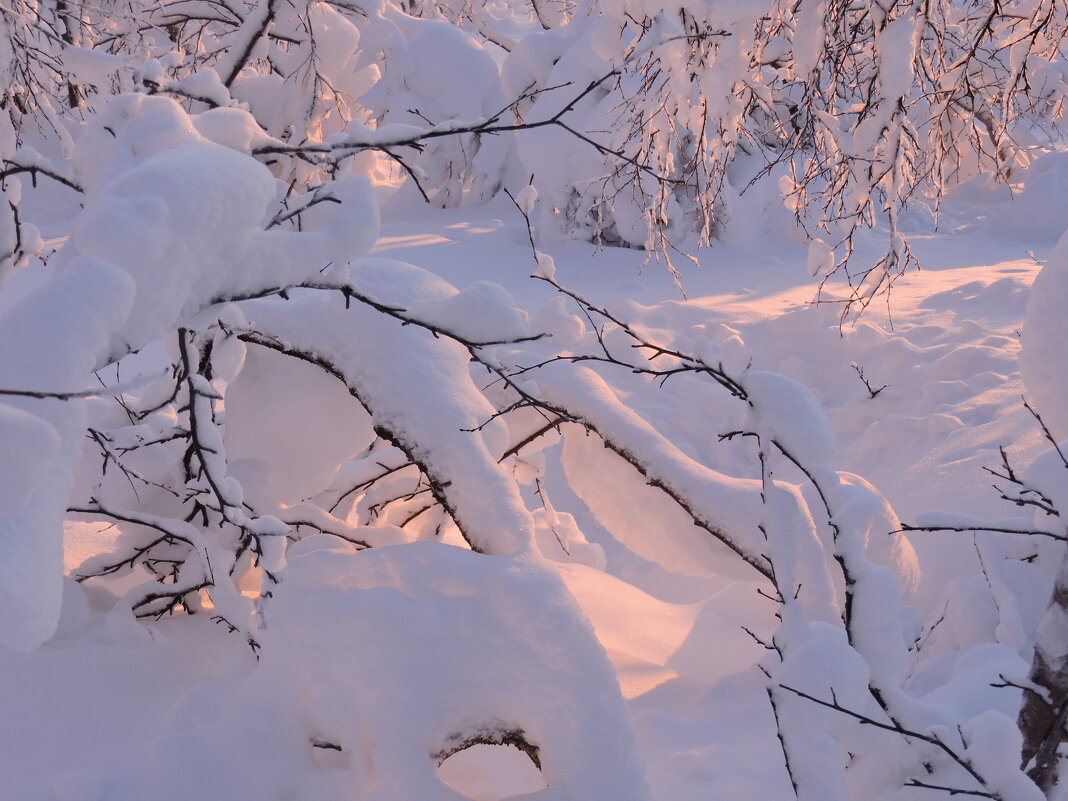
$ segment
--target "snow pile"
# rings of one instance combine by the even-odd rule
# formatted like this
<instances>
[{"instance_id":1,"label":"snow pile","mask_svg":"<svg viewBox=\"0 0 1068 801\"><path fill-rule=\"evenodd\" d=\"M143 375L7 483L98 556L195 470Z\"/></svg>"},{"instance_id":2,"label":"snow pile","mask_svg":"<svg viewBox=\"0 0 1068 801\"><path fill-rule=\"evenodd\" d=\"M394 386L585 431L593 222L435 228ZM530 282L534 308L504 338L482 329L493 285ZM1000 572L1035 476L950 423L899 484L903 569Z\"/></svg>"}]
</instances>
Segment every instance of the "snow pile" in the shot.
<instances>
[{"instance_id":1,"label":"snow pile","mask_svg":"<svg viewBox=\"0 0 1068 801\"><path fill-rule=\"evenodd\" d=\"M326 535L306 538L291 549L288 575L273 601L262 661L248 677L193 688L170 713L163 732L135 762L91 779L113 801L142 798L147 791L162 801L204 797L242 799L327 798L345 794L384 801L461 799L436 776L435 767L448 753L467 742L517 736L534 747L547 788L528 797L550 799L609 797L637 801L649 799L614 674L559 579L532 556L488 557L445 545L421 543L356 552L347 544ZM339 750L331 759L316 755L324 745ZM253 765L254 771L234 771L234 765Z\"/></svg>"},{"instance_id":2,"label":"snow pile","mask_svg":"<svg viewBox=\"0 0 1068 801\"><path fill-rule=\"evenodd\" d=\"M1068 237L1062 237L1036 278L1028 299L1023 332L1023 347L1020 357L1021 370L1028 395L1057 439L1068 439L1068 369L1064 355L1064 344L1068 339L1068 320L1063 310L1063 300L1068 294Z\"/></svg>"},{"instance_id":3,"label":"snow pile","mask_svg":"<svg viewBox=\"0 0 1068 801\"><path fill-rule=\"evenodd\" d=\"M72 466L80 451L86 424L84 402L12 398L5 419L13 436L5 441L5 464L23 474L24 479L43 478L26 487L29 491L14 507L6 507L0 515L0 554L3 566L0 581L0 641L9 647L32 649L49 637L54 629L60 610L63 520L73 483ZM53 392L83 391L101 353L106 352L112 331L121 323L132 300L132 282L121 271L96 261L83 261L25 297L21 303L0 317L0 387ZM13 477L8 484L15 490L21 482Z\"/></svg>"}]
</instances>

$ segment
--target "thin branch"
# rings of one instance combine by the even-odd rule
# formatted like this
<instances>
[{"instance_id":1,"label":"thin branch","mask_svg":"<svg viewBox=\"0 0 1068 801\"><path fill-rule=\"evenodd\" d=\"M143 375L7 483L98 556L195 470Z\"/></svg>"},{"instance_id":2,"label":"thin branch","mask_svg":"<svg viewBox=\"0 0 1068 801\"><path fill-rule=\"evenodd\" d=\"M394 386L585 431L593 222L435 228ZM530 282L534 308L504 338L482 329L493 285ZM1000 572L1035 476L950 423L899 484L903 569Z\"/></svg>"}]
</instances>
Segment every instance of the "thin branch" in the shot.
<instances>
[{"instance_id":1,"label":"thin branch","mask_svg":"<svg viewBox=\"0 0 1068 801\"><path fill-rule=\"evenodd\" d=\"M942 531L961 532L975 532L979 531L1010 534L1029 536L1043 536L1062 541L1068 540L1068 536L1054 532L1032 529L1017 529L1005 527L978 525L957 526L951 525L914 525L902 523L900 528L890 532L892 534L906 532L938 532Z\"/></svg>"},{"instance_id":2,"label":"thin branch","mask_svg":"<svg viewBox=\"0 0 1068 801\"><path fill-rule=\"evenodd\" d=\"M863 713L857 712L841 705L832 695L832 701L826 701L784 684L778 684L781 688L802 698L850 717L865 725L896 733L902 736L923 741L936 747L962 768L982 787L989 787L969 759L959 754L936 735L916 731L905 727L896 721L886 723L875 719ZM996 793L983 793L984 797L1001 800L1002 796Z\"/></svg>"}]
</instances>

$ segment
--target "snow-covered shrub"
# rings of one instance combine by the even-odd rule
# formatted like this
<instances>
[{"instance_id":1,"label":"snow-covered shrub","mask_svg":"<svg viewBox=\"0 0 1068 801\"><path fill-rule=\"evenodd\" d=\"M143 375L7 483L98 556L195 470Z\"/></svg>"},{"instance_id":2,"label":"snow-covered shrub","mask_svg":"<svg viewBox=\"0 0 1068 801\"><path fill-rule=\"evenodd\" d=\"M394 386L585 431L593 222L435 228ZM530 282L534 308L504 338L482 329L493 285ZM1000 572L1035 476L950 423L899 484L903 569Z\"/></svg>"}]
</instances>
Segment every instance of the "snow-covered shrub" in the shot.
<instances>
[{"instance_id":1,"label":"snow-covered shrub","mask_svg":"<svg viewBox=\"0 0 1068 801\"><path fill-rule=\"evenodd\" d=\"M155 778L154 761L176 751L194 757L265 721L276 731L264 747L286 780L262 785L281 799L295 779L292 764L324 736L356 761L344 781L357 781L366 741L377 742L372 769L379 798L457 797L434 776L435 764L470 742L520 742L537 756L552 797L614 787L615 798L649 798L613 675L588 623L534 544L538 523L500 460L514 436L472 377L471 359L501 343L530 340L525 319L496 285L475 285L462 292L411 264L365 257L377 234L378 214L366 179L336 174L327 187L302 195L300 230L283 225L285 187L253 156L219 142L247 144L253 121L243 110L190 116L171 98L132 93L114 99L78 137L72 167L84 204L64 245L41 269L41 285L2 317L5 383L19 387L4 408L5 458L3 640L6 646L29 650L51 635L59 610L62 519L66 513L114 522L122 529L113 550L81 564L73 576L113 598L112 620L203 614L244 639L264 665L191 745L181 722L147 747L143 771L107 779L113 797L142 797ZM307 451L304 464L281 442L255 444L267 427L286 427L332 388L335 400L319 411L345 429L343 436ZM233 787L234 771L193 770L165 790L174 798ZM288 543L310 532L320 533L319 549L285 585ZM321 689L343 694L350 715L330 696L318 711L280 699L321 679ZM255 383L291 377L290 364L308 366L298 382L263 402ZM100 395L84 385L112 369L133 379ZM484 669L466 674L474 647L488 644ZM344 614L310 626L316 603ZM245 699L267 708L263 719L245 715ZM366 690L354 695L335 680L344 675ZM367 630L354 630L348 614L365 617ZM373 681L384 665L393 684ZM446 670L447 642L457 663ZM405 697L413 715L397 708Z\"/></svg>"}]
</instances>

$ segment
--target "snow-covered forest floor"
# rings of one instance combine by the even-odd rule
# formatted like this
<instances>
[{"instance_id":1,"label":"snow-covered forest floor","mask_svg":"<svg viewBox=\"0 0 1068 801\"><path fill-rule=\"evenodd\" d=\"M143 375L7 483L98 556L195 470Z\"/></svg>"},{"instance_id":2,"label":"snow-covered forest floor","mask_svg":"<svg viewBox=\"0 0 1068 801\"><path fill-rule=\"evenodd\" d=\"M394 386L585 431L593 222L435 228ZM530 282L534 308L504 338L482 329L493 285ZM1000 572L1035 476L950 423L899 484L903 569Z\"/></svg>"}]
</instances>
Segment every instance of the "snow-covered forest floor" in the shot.
<instances>
[{"instance_id":1,"label":"snow-covered forest floor","mask_svg":"<svg viewBox=\"0 0 1068 801\"><path fill-rule=\"evenodd\" d=\"M1053 220L1068 219L1060 184L1039 197L982 196L976 184L946 204L940 231L912 238L923 269L911 272L857 321L840 326L838 305L812 303L817 287L806 271L806 253L780 201L756 196L738 201L726 241L699 252L701 266L683 269L683 296L666 270L637 251L572 242L541 246L554 258L558 282L618 314L653 340L690 348L710 340L728 369L776 371L810 388L837 435L836 467L863 477L883 493L904 523L922 524L930 512L959 513L1010 526L1031 527L1030 515L1000 499L985 468L1001 466L1000 448L1023 466L1049 445L1024 405L1018 354L1030 285L1057 238ZM754 637L771 637L777 605L759 592L758 578L699 531L591 436L555 443L538 455L541 486L558 512L573 515L572 540L540 530L537 542L591 621L618 677L654 798L658 801L740 798L776 801L793 798L759 661L765 653ZM148 625L109 611L107 593L68 580L58 632L31 654L0 650L0 798L20 801L125 799L114 777L135 774L166 799L253 798L272 747L271 715L246 703L241 717L228 711L257 665L244 642L204 616L164 618ZM961 721L993 708L1015 720L1020 692L991 686L1003 674L1026 676L1029 643L1048 599L1050 574L1031 565L1037 544L1023 537L1011 543L968 532L911 532L920 572L905 597L923 615L922 666L905 683L910 695L943 706ZM507 197L481 207L442 211L386 200L375 254L410 262L462 289L479 280L508 290L536 330L541 323L578 314L548 285L528 277L535 267L523 219ZM718 437L741 423L709 408L709 386L686 374L660 383L619 370L600 370L616 394L692 457L759 478L746 443L721 443ZM538 790L541 777L517 751L478 746L441 769L450 785L478 801ZM360 678L344 677L345 658L333 667L339 706L355 683L381 680L384 694L428 678L414 667L406 674L403 654L442 661L446 694L452 660L446 653L453 625L457 650L473 623L444 612L440 637L405 646L365 639L354 651L398 650L384 677L364 662ZM303 454L325 436L315 429L337 400L293 397L284 385L295 376L261 371L258 403L312 407L273 445L299 478ZM116 530L101 521L69 521L64 545L68 572L110 547ZM308 746L291 775L321 775L323 799L352 756ZM264 454L254 432L232 432L229 459ZM325 605L321 632L346 629L356 611ZM906 788L900 798L944 797L940 791ZM4 291L17 299L32 266ZM317 797L305 777L292 797ZM290 581L300 581L300 560L291 556ZM524 483L525 498L536 507L534 482ZM508 665L469 665L488 675ZM319 545L296 544L313 558ZM884 731L889 754L898 735Z\"/></svg>"}]
</instances>

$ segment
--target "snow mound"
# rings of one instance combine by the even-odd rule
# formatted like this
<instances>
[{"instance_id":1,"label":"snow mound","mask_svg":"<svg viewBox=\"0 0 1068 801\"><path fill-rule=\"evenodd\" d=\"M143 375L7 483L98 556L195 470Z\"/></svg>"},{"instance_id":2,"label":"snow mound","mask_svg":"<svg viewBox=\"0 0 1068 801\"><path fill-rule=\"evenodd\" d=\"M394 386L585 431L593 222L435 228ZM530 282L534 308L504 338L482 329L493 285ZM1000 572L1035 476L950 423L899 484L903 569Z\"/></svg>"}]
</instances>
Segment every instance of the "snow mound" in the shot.
<instances>
[{"instance_id":1,"label":"snow mound","mask_svg":"<svg viewBox=\"0 0 1068 801\"><path fill-rule=\"evenodd\" d=\"M1020 367L1028 395L1058 441L1068 437L1068 404L1064 401L1068 394L1068 361L1065 357L1064 343L1068 340L1068 318L1064 313L1064 301L1068 296L1068 236L1063 236L1034 282L1028 301L1023 331Z\"/></svg>"},{"instance_id":2,"label":"snow mound","mask_svg":"<svg viewBox=\"0 0 1068 801\"><path fill-rule=\"evenodd\" d=\"M54 427L38 416L7 405L0 405L0 440L6 445L0 452L0 507L15 513L25 504L30 494L44 479L60 447L60 438Z\"/></svg>"},{"instance_id":3,"label":"snow mound","mask_svg":"<svg viewBox=\"0 0 1068 801\"><path fill-rule=\"evenodd\" d=\"M644 801L650 798L613 669L558 576L532 556L490 557L435 543L416 543L357 552L338 538L320 535L304 539L290 550L287 576L271 605L261 664L239 683L220 682L196 687L172 711L166 729L131 770L125 765L104 782L112 801L143 798L148 791L159 801L204 797L237 801L355 797L376 801L456 801L461 797L443 783L434 770L440 761L467 741L519 736L534 747L547 788L525 797L532 799L597 798ZM342 749L328 763L315 755L314 743Z\"/></svg>"}]
</instances>

